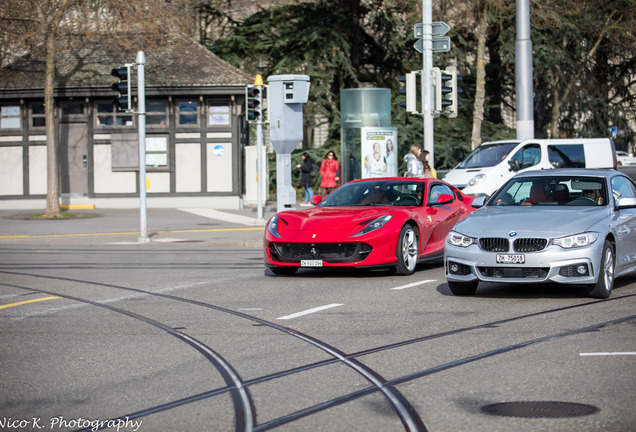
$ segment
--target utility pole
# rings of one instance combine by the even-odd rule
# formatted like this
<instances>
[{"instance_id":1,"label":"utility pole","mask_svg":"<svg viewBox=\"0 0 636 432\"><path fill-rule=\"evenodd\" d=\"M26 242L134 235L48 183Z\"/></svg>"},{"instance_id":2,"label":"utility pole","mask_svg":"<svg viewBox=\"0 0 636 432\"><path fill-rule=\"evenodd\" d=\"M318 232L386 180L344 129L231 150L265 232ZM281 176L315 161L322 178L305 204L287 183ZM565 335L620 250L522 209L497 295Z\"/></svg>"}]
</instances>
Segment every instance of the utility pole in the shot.
<instances>
[{"instance_id":1,"label":"utility pole","mask_svg":"<svg viewBox=\"0 0 636 432\"><path fill-rule=\"evenodd\" d=\"M139 178L140 200L140 235L138 241L141 243L146 243L150 241L147 233L146 202L146 160L145 156L146 152L145 137L146 119L145 96L145 83L144 72L146 59L143 51L138 51L136 58L138 85L138 125L139 147Z\"/></svg>"},{"instance_id":2,"label":"utility pole","mask_svg":"<svg viewBox=\"0 0 636 432\"><path fill-rule=\"evenodd\" d=\"M515 58L516 102L516 119L517 139L521 140L534 138L533 99L533 74L532 51L532 43L530 33L530 23L529 0L516 0L516 23Z\"/></svg>"},{"instance_id":3,"label":"utility pole","mask_svg":"<svg viewBox=\"0 0 636 432\"><path fill-rule=\"evenodd\" d=\"M432 6L432 0L422 0L422 35L423 51L422 88L421 94L422 100L423 131L424 143L424 149L430 153L430 162L431 168L434 168L434 129L433 112L431 104L432 98L432 86L431 79L433 63Z\"/></svg>"}]
</instances>

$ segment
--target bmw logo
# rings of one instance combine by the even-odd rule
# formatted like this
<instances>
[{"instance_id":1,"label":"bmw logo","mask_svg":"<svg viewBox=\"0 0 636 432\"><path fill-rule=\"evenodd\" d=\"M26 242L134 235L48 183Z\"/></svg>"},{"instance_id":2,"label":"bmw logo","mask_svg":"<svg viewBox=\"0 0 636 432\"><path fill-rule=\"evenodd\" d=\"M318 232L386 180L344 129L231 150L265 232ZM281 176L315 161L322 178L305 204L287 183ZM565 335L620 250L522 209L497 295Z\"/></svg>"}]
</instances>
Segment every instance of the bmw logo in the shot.
<instances>
[{"instance_id":1,"label":"bmw logo","mask_svg":"<svg viewBox=\"0 0 636 432\"><path fill-rule=\"evenodd\" d=\"M518 233L514 231L510 231L508 235L511 237L515 237L517 234Z\"/></svg>"}]
</instances>

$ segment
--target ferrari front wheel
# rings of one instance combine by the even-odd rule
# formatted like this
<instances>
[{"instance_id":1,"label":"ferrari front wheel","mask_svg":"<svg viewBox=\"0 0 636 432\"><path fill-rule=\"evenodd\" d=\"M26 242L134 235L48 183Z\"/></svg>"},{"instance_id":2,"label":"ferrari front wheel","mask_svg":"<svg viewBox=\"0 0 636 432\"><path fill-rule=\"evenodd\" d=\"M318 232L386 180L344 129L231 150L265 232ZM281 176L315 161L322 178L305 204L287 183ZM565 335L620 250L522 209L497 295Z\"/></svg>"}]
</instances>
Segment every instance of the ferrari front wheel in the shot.
<instances>
[{"instance_id":1,"label":"ferrari front wheel","mask_svg":"<svg viewBox=\"0 0 636 432\"><path fill-rule=\"evenodd\" d=\"M397 256L396 273L402 275L411 275L415 270L419 256L419 251L417 234L411 225L405 225L400 232L396 256Z\"/></svg>"}]
</instances>

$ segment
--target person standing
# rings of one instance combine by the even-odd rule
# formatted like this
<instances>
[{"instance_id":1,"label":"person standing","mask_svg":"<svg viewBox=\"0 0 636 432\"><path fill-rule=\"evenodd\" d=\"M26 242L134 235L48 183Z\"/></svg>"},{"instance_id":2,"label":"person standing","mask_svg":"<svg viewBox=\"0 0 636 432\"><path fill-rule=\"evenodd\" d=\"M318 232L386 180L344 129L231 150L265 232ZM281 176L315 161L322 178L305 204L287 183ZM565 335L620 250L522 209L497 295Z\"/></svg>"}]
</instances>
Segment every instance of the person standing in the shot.
<instances>
[{"instance_id":1,"label":"person standing","mask_svg":"<svg viewBox=\"0 0 636 432\"><path fill-rule=\"evenodd\" d=\"M422 151L421 146L417 144L413 144L410 149L409 153L405 154L404 161L405 163L406 161L407 169L405 173L405 177L424 177L424 168L422 163L419 158L420 154Z\"/></svg>"},{"instance_id":2,"label":"person standing","mask_svg":"<svg viewBox=\"0 0 636 432\"><path fill-rule=\"evenodd\" d=\"M422 150L420 153L419 159L421 162L423 166L423 177L428 178L433 178L435 177L433 173L433 171L429 163L430 159L430 152L426 150Z\"/></svg>"},{"instance_id":3,"label":"person standing","mask_svg":"<svg viewBox=\"0 0 636 432\"><path fill-rule=\"evenodd\" d=\"M304 201L299 205L304 206L309 206L312 204L310 202L313 195L312 186L313 181L312 174L314 162L308 153L304 152L301 156L303 163L296 166L301 170L301 174L300 187L303 187L305 190Z\"/></svg>"},{"instance_id":4,"label":"person standing","mask_svg":"<svg viewBox=\"0 0 636 432\"><path fill-rule=\"evenodd\" d=\"M325 189L325 194L327 195L337 188L338 182L340 179L338 175L339 167L339 163L334 152L333 151L329 151L324 159L322 160L320 168L321 180L320 186Z\"/></svg>"}]
</instances>

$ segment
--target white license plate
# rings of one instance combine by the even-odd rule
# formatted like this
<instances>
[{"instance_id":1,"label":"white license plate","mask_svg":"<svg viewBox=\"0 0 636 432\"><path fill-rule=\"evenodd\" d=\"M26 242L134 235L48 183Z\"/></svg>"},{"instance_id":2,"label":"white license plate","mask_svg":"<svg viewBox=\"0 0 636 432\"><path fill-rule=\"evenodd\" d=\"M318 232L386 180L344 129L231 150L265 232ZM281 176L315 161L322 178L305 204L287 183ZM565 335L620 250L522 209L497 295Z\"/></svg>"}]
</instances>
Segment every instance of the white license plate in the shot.
<instances>
[{"instance_id":1,"label":"white license plate","mask_svg":"<svg viewBox=\"0 0 636 432\"><path fill-rule=\"evenodd\" d=\"M301 267L322 267L323 265L323 260L301 260Z\"/></svg>"},{"instance_id":2,"label":"white license plate","mask_svg":"<svg viewBox=\"0 0 636 432\"><path fill-rule=\"evenodd\" d=\"M525 261L525 255L521 254L498 254L496 257L497 263L510 264L523 264Z\"/></svg>"}]
</instances>

